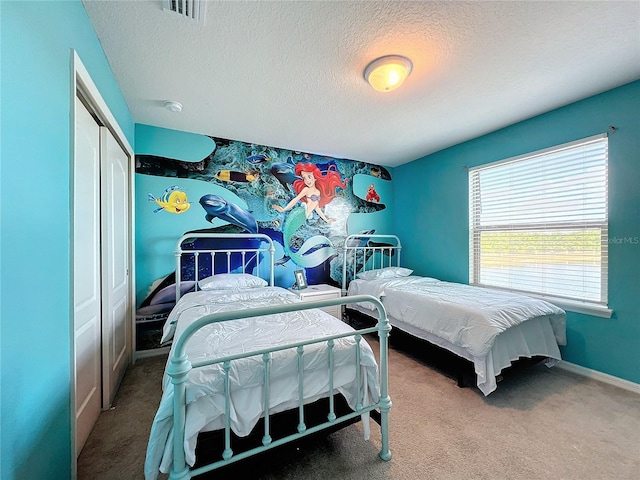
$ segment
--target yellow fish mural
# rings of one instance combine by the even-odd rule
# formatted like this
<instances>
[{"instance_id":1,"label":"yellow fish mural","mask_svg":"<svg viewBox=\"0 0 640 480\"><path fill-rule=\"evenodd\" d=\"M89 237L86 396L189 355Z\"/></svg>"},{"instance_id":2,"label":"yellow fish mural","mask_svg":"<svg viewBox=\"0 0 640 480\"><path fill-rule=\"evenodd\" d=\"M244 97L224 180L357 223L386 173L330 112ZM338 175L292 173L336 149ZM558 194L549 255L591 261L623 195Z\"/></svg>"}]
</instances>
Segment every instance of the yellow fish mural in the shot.
<instances>
[{"instance_id":1,"label":"yellow fish mural","mask_svg":"<svg viewBox=\"0 0 640 480\"><path fill-rule=\"evenodd\" d=\"M152 194L148 194L148 201L154 201L160 206L154 210L154 214L164 210L170 213L179 214L183 213L189 209L191 205L188 201L187 195L185 192L181 191L179 186L171 186L164 191L160 198L156 198Z\"/></svg>"}]
</instances>

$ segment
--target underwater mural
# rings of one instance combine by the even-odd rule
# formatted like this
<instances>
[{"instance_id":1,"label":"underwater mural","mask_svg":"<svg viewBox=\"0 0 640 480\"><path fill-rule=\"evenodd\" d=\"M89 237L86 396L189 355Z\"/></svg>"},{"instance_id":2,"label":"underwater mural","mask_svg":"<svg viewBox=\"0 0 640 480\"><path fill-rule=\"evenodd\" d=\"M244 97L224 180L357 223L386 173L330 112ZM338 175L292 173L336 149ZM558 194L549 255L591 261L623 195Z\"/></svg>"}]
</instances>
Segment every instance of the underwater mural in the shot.
<instances>
[{"instance_id":1,"label":"underwater mural","mask_svg":"<svg viewBox=\"0 0 640 480\"><path fill-rule=\"evenodd\" d=\"M201 145L196 153L180 155L173 138L180 133L149 126L137 126L136 139L136 181L136 195L145 197L145 202L136 201L136 247L137 261L136 284L140 316L147 318L169 308L153 297L170 290L175 266L172 256L175 241L183 234L196 231L265 233L272 238L277 249L276 284L288 288L295 282L295 270L304 269L308 283L341 285L342 248L346 235L378 229L390 222L384 195L391 196L391 173L384 167L366 163L206 136L187 134L181 142L187 147L192 137ZM161 142L163 134L172 140Z\"/></svg>"}]
</instances>

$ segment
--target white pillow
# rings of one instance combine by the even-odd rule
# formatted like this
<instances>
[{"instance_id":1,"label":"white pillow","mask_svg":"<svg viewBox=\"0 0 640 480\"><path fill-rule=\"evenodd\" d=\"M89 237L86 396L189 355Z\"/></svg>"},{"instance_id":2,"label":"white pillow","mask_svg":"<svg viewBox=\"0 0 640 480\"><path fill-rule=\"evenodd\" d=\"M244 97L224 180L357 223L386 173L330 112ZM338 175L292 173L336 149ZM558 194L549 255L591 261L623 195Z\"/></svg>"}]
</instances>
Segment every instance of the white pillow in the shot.
<instances>
[{"instance_id":1,"label":"white pillow","mask_svg":"<svg viewBox=\"0 0 640 480\"><path fill-rule=\"evenodd\" d=\"M198 285L201 290L224 290L262 287L269 285L267 281L254 275L243 273L229 273L225 274L218 274L199 280Z\"/></svg>"},{"instance_id":2,"label":"white pillow","mask_svg":"<svg viewBox=\"0 0 640 480\"><path fill-rule=\"evenodd\" d=\"M406 277L412 274L413 270L407 268L399 267L386 267L384 268L376 269L363 272L357 274L357 277L364 280L372 280L390 278Z\"/></svg>"}]
</instances>

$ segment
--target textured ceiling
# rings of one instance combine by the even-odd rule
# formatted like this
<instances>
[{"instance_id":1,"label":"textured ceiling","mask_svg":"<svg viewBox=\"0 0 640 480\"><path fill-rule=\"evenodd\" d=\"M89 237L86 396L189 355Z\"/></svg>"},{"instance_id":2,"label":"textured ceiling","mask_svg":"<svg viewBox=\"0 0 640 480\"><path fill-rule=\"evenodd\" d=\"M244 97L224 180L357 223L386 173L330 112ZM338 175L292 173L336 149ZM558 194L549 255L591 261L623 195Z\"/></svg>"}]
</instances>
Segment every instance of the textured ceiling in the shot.
<instances>
[{"instance_id":1,"label":"textured ceiling","mask_svg":"<svg viewBox=\"0 0 640 480\"><path fill-rule=\"evenodd\" d=\"M392 166L405 163L436 151L640 78L640 1L547 2L505 1L494 2L320 1L207 1L204 25L163 10L163 1L83 1L135 122L257 144ZM362 77L367 63L385 54L399 54L412 58L414 70L401 89L388 93L375 92ZM184 107L182 113L171 113L162 107L165 100L180 101Z\"/></svg>"}]
</instances>

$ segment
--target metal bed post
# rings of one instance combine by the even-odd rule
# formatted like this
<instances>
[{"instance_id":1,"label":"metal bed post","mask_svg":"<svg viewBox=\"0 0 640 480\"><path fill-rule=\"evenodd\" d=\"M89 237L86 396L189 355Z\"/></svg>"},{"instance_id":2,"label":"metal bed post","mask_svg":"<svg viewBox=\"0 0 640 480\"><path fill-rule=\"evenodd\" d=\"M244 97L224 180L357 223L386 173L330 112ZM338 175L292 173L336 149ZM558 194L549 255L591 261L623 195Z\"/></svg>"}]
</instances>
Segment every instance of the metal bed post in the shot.
<instances>
[{"instance_id":1,"label":"metal bed post","mask_svg":"<svg viewBox=\"0 0 640 480\"><path fill-rule=\"evenodd\" d=\"M327 343L328 348L329 364L329 387L328 391L333 393L334 387L334 347L335 343L334 340L329 340ZM330 421L334 421L336 419L335 410L334 399L333 395L329 395L329 413L326 418ZM360 362L361 361L357 360L356 364L359 368ZM360 371L358 367L356 371L358 375ZM360 385L359 381L357 385ZM360 353L358 350L358 355Z\"/></svg>"},{"instance_id":2,"label":"metal bed post","mask_svg":"<svg viewBox=\"0 0 640 480\"><path fill-rule=\"evenodd\" d=\"M191 477L191 473L185 459L185 454L183 442L186 417L186 387L185 383L192 366L188 359L183 347L178 355L173 355L170 364L167 368L167 372L171 377L171 381L174 386L174 425L173 427L175 432L183 432L183 435L174 434L173 439L173 464L169 479L172 480L189 480Z\"/></svg>"},{"instance_id":3,"label":"metal bed post","mask_svg":"<svg viewBox=\"0 0 640 480\"><path fill-rule=\"evenodd\" d=\"M342 281L341 296L345 296L347 292L346 288L347 284L347 269L348 251L346 248L346 244L347 240L345 240L345 247L343 251L343 256Z\"/></svg>"},{"instance_id":4,"label":"metal bed post","mask_svg":"<svg viewBox=\"0 0 640 480\"><path fill-rule=\"evenodd\" d=\"M222 456L224 460L230 459L233 455L233 451L231 447L231 437L230 414L230 374L231 362L228 361L223 362L224 380L225 404L225 419L224 432L225 448Z\"/></svg>"},{"instance_id":5,"label":"metal bed post","mask_svg":"<svg viewBox=\"0 0 640 480\"><path fill-rule=\"evenodd\" d=\"M378 325L378 331L380 346L380 368L381 396L379 401L381 417L381 450L379 454L380 458L385 461L389 461L392 456L389 447L389 414L392 404L388 391L388 341L389 333L392 328L387 317L386 312L380 301L373 302L377 307L379 316Z\"/></svg>"},{"instance_id":6,"label":"metal bed post","mask_svg":"<svg viewBox=\"0 0 640 480\"><path fill-rule=\"evenodd\" d=\"M270 239L269 244L269 249L270 263L269 267L270 271L270 285L273 286L275 285L274 280L275 257L275 247L272 241Z\"/></svg>"},{"instance_id":7,"label":"metal bed post","mask_svg":"<svg viewBox=\"0 0 640 480\"><path fill-rule=\"evenodd\" d=\"M299 433L306 431L306 428L304 414L304 401L303 403L304 395L303 381L304 377L304 361L303 357L304 351L304 346L298 346L297 349L298 377L298 409L299 421L297 429Z\"/></svg>"},{"instance_id":8,"label":"metal bed post","mask_svg":"<svg viewBox=\"0 0 640 480\"><path fill-rule=\"evenodd\" d=\"M264 353L262 356L264 367L264 377L263 381L264 387L264 397L263 401L264 407L264 435L262 441L263 445L268 445L272 442L272 438L270 434L270 385L271 387L270 378L270 371L271 353Z\"/></svg>"},{"instance_id":9,"label":"metal bed post","mask_svg":"<svg viewBox=\"0 0 640 480\"><path fill-rule=\"evenodd\" d=\"M181 257L182 253L181 242L178 242L174 250L175 260L176 263L175 276L176 302L180 298L181 294L180 286L181 284Z\"/></svg>"}]
</instances>

